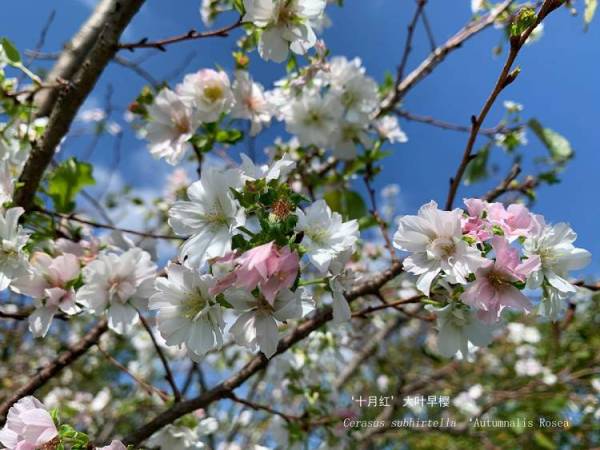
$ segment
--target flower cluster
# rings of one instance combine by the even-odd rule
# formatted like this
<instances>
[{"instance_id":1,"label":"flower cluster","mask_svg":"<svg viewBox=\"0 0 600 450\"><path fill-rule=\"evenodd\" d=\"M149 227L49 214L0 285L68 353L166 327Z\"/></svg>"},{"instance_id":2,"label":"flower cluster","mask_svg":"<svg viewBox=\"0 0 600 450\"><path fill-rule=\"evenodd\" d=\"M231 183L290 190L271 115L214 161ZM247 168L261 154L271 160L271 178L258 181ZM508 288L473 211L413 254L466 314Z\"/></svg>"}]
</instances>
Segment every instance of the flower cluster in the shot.
<instances>
[{"instance_id":1,"label":"flower cluster","mask_svg":"<svg viewBox=\"0 0 600 450\"><path fill-rule=\"evenodd\" d=\"M504 310L509 309L529 313L534 307L523 290L541 288L542 294L539 310L554 320L570 295L576 292L576 287L567 280L569 272L585 267L590 262L590 253L573 245L576 235L567 224L547 225L542 216L532 214L524 205L514 204L507 207L500 203L490 203L477 199L466 199L466 211L459 209L448 211L439 210L435 201L424 205L417 216L400 217L398 229L394 237L394 244L397 248L411 253L404 261L404 270L417 276L416 286L426 296L430 297L439 307L428 306L437 313L439 331L438 348L441 353L452 356L458 349L466 357L469 342L478 346L487 345L491 340L491 330L501 319Z\"/></svg>"},{"instance_id":2,"label":"flower cluster","mask_svg":"<svg viewBox=\"0 0 600 450\"><path fill-rule=\"evenodd\" d=\"M251 134L257 134L271 119L271 108L264 95L263 87L252 80L247 71L237 71L232 87L228 74L221 70L203 69L198 72L186 75L174 91L167 88L160 90L147 110L149 121L145 131L152 155L159 158L165 158L168 163L174 165L181 161L185 154L191 147L190 141L201 124L211 124L216 122L225 114L230 113L233 118L251 120Z\"/></svg>"},{"instance_id":3,"label":"flower cluster","mask_svg":"<svg viewBox=\"0 0 600 450\"><path fill-rule=\"evenodd\" d=\"M377 118L380 100L376 82L366 74L359 58L349 60L344 57L333 57L327 64L323 63L312 77L300 76L282 80L277 83L278 87L268 95L273 105L278 105L276 118L284 121L288 132L298 137L300 144L304 146L315 146L330 149L337 158L344 160L353 159L357 154L357 144L370 149L374 143L368 132L373 131L383 138L395 142L406 142L406 137L400 129L396 118L392 116Z\"/></svg>"},{"instance_id":4,"label":"flower cluster","mask_svg":"<svg viewBox=\"0 0 600 450\"><path fill-rule=\"evenodd\" d=\"M296 73L276 82L274 89L267 91L244 70L236 70L233 84L223 70L204 69L186 76L174 90L165 87L152 100L145 111L147 122L144 132L152 155L165 159L170 164L177 165L192 146L201 151L208 151L212 141L234 143L240 131L223 129L221 134L215 132L225 117L249 121L249 134L254 136L271 123L272 117L284 122L287 131L298 138L300 145L304 147L314 146L331 150L338 159L350 160L356 157L358 147L373 148L377 138L400 143L408 141L395 116L379 114L380 96L377 82L367 76L359 58L349 60L344 57L334 57L327 61L322 57L316 59L309 69Z\"/></svg>"},{"instance_id":5,"label":"flower cluster","mask_svg":"<svg viewBox=\"0 0 600 450\"><path fill-rule=\"evenodd\" d=\"M150 300L150 309L158 310L158 329L168 344L184 346L191 357L197 359L223 343L224 309L234 310L239 315L229 330L238 343L252 349L257 347L269 357L276 353L279 324L302 317L315 307L308 294L300 285L301 273L310 269L301 269L301 259L306 256L316 274L333 276L341 274L358 238L358 225L356 221L345 222L321 200L302 209L306 199L293 191L285 181L296 165L285 156L268 167L255 166L244 154L241 169L210 170L188 188L189 201L175 201L169 212L169 223L176 233L188 237L180 249L179 262L168 265L166 278L157 278L156 291ZM336 285L340 295L344 288Z\"/></svg>"}]
</instances>

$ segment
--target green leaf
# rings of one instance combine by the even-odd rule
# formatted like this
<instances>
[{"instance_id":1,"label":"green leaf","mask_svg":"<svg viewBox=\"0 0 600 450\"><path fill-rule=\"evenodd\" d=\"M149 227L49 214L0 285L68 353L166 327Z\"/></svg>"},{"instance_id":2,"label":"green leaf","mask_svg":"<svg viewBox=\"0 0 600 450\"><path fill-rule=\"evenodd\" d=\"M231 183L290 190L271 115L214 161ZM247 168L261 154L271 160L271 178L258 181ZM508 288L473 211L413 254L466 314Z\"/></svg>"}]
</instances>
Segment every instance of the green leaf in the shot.
<instances>
[{"instance_id":1,"label":"green leaf","mask_svg":"<svg viewBox=\"0 0 600 450\"><path fill-rule=\"evenodd\" d=\"M591 22L595 14L597 7L597 0L585 0L585 4L584 19L586 30L587 28Z\"/></svg>"},{"instance_id":2,"label":"green leaf","mask_svg":"<svg viewBox=\"0 0 600 450\"><path fill-rule=\"evenodd\" d=\"M225 130L222 129L217 131L215 138L217 142L221 143L234 144L240 141L243 137L243 133L240 131L235 129Z\"/></svg>"},{"instance_id":3,"label":"green leaf","mask_svg":"<svg viewBox=\"0 0 600 450\"><path fill-rule=\"evenodd\" d=\"M13 64L17 64L21 63L21 58L19 52L12 42L4 37L0 39L0 44L3 48L7 58L9 62Z\"/></svg>"},{"instance_id":4,"label":"green leaf","mask_svg":"<svg viewBox=\"0 0 600 450\"><path fill-rule=\"evenodd\" d=\"M544 128L538 120L534 119L529 119L528 126L540 140L548 150L552 159L556 162L560 163L565 162L573 156L573 151L569 142L567 139L555 131L548 128Z\"/></svg>"},{"instance_id":5,"label":"green leaf","mask_svg":"<svg viewBox=\"0 0 600 450\"><path fill-rule=\"evenodd\" d=\"M478 151L475 157L469 163L466 170L465 177L465 184L469 185L481 180L487 178L488 174L487 167L491 146L491 142L486 144L483 148Z\"/></svg>"},{"instance_id":6,"label":"green leaf","mask_svg":"<svg viewBox=\"0 0 600 450\"><path fill-rule=\"evenodd\" d=\"M334 191L327 192L324 196L325 201L330 207L333 210L340 213L346 219L359 219L367 215L367 208L364 201L360 195L356 192L342 189Z\"/></svg>"},{"instance_id":7,"label":"green leaf","mask_svg":"<svg viewBox=\"0 0 600 450\"><path fill-rule=\"evenodd\" d=\"M53 201L55 210L61 213L68 213L73 211L75 207L75 199L78 193L86 186L96 184L92 174L93 168L90 164L77 161L75 158L71 158L61 163L49 176L47 193Z\"/></svg>"}]
</instances>

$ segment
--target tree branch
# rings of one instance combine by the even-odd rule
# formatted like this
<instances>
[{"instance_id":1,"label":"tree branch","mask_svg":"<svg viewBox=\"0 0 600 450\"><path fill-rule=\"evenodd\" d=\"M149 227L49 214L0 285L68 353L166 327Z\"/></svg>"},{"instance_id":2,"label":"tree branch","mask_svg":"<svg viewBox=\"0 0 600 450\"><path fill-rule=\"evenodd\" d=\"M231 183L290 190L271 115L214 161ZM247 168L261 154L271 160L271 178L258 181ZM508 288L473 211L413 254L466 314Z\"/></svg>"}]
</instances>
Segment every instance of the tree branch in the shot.
<instances>
[{"instance_id":1,"label":"tree branch","mask_svg":"<svg viewBox=\"0 0 600 450\"><path fill-rule=\"evenodd\" d=\"M487 99L477 117L472 116L472 123L471 132L460 163L458 167L455 175L450 181L450 186L445 206L446 211L452 208L457 191L467 167L473 156L472 151L479 131L492 106L499 95L507 86L513 82L518 74L518 69L511 72L512 66L525 42L533 31L542 21L545 17L562 4L562 0L546 0L540 9L535 21L524 31L519 35L510 37L510 48L509 53L501 72L491 93Z\"/></svg>"},{"instance_id":2,"label":"tree branch","mask_svg":"<svg viewBox=\"0 0 600 450\"><path fill-rule=\"evenodd\" d=\"M20 388L12 395L0 405L0 425L4 423L8 411L12 405L25 396L31 395L37 390L62 371L66 367L73 363L93 346L97 344L100 338L108 329L108 322L106 318L102 318L86 335L84 335L79 341L72 345L65 351L58 355L57 358L40 370L36 375L32 376L29 382Z\"/></svg>"},{"instance_id":3,"label":"tree branch","mask_svg":"<svg viewBox=\"0 0 600 450\"><path fill-rule=\"evenodd\" d=\"M129 234L131 234L147 238L173 240L184 240L184 238L176 236L158 234L119 227L111 224L105 224L79 218L72 214L64 214L39 208L35 208L33 211L47 215L88 225L93 227L118 231Z\"/></svg>"},{"instance_id":4,"label":"tree branch","mask_svg":"<svg viewBox=\"0 0 600 450\"><path fill-rule=\"evenodd\" d=\"M401 101L405 94L421 80L434 70L436 66L444 60L448 54L457 49L465 42L472 37L494 23L499 16L510 7L513 0L506 0L491 10L489 14L468 24L460 30L443 44L439 46L415 69L404 78L402 80L398 80L394 91L383 101L379 116L383 116L393 110L397 104Z\"/></svg>"},{"instance_id":5,"label":"tree branch","mask_svg":"<svg viewBox=\"0 0 600 450\"><path fill-rule=\"evenodd\" d=\"M136 49L147 48L153 48L162 51L166 51L165 46L185 41L194 40L211 37L227 37L230 31L234 30L242 25L242 16L234 23L219 29L210 31L200 32L193 29L186 33L179 35L155 41L149 41L148 38L144 38L137 42L133 43L120 43L117 48L132 51Z\"/></svg>"},{"instance_id":6,"label":"tree branch","mask_svg":"<svg viewBox=\"0 0 600 450\"><path fill-rule=\"evenodd\" d=\"M240 370L222 382L193 399L177 403L125 438L124 442L129 444L138 445L157 431L182 416L200 408L204 408L215 402L229 397L230 393L259 371L264 369L270 361L261 353L255 356ZM276 355L283 353L326 323L332 319L332 308L328 306L320 309L309 319L299 325L289 334L279 341ZM346 294L346 299L350 302L360 297L377 292L382 286L402 272L402 262L395 262L388 270L357 286Z\"/></svg>"},{"instance_id":7,"label":"tree branch","mask_svg":"<svg viewBox=\"0 0 600 450\"><path fill-rule=\"evenodd\" d=\"M51 98L57 91L52 90L53 95L36 100L39 115L50 114L46 130L40 142L33 147L19 180L22 185L15 193L14 203L29 210L44 172L52 160L56 148L68 131L80 107L92 90L101 74L115 54L119 37L145 0L104 0L98 6L90 18L74 38L64 57L60 57L47 79L54 81L57 76L69 79L69 86L61 89L55 101Z\"/></svg>"}]
</instances>

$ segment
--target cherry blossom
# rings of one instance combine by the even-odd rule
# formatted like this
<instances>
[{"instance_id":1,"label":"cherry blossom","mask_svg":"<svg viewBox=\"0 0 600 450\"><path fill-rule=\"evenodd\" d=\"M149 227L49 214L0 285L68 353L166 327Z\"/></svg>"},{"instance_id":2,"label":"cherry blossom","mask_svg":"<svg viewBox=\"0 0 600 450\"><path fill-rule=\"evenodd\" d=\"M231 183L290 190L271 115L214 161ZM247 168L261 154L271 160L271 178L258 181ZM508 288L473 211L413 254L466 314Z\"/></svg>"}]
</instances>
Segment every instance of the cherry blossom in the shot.
<instances>
[{"instance_id":1,"label":"cherry blossom","mask_svg":"<svg viewBox=\"0 0 600 450\"><path fill-rule=\"evenodd\" d=\"M80 288L76 295L76 300L92 313L97 314L101 313L107 308L109 328L120 334L127 333L139 319L137 309L146 308L148 299L153 292L153 285L156 272L156 267L148 253L138 248L133 248L121 254L103 252L93 261L83 269L84 286Z\"/></svg>"},{"instance_id":2,"label":"cherry blossom","mask_svg":"<svg viewBox=\"0 0 600 450\"><path fill-rule=\"evenodd\" d=\"M169 164L174 165L181 161L185 154L191 147L188 141L194 133L199 123L198 119L190 107L174 92L166 88L159 92L155 99L153 104L148 107L148 113L151 118L146 130L146 137L150 144L150 153L157 158L165 158Z\"/></svg>"},{"instance_id":3,"label":"cherry blossom","mask_svg":"<svg viewBox=\"0 0 600 450\"><path fill-rule=\"evenodd\" d=\"M211 275L199 275L193 270L177 264L171 264L166 269L167 277L158 277L155 283L156 291L150 299L149 309L158 311L157 320L159 330L167 345L184 346L192 359L197 359L209 351L224 344L222 335L225 324L223 320L221 307L209 292L216 282Z\"/></svg>"},{"instance_id":4,"label":"cherry blossom","mask_svg":"<svg viewBox=\"0 0 600 450\"><path fill-rule=\"evenodd\" d=\"M35 450L54 440L58 435L58 431L50 415L42 403L32 396L28 396L22 398L9 409L7 417L6 423L0 432L0 443L4 445L8 450Z\"/></svg>"},{"instance_id":5,"label":"cherry blossom","mask_svg":"<svg viewBox=\"0 0 600 450\"><path fill-rule=\"evenodd\" d=\"M394 236L394 247L412 253L404 261L404 266L407 271L418 276L417 288L426 295L429 295L431 285L436 276L442 271L450 283L466 284L468 275L476 271L485 261L481 256L480 251L463 240L461 219L463 213L459 208L452 211L442 211L437 208L437 204L433 201L420 208L418 216L404 216L399 220L398 229Z\"/></svg>"},{"instance_id":6,"label":"cherry blossom","mask_svg":"<svg viewBox=\"0 0 600 450\"><path fill-rule=\"evenodd\" d=\"M303 233L301 244L306 250L309 260L322 273L327 271L332 261L338 256L349 249L353 249L359 236L358 222L354 220L343 222L340 214L331 210L324 200L318 200L304 210L298 209L296 212L298 219L296 230Z\"/></svg>"},{"instance_id":7,"label":"cherry blossom","mask_svg":"<svg viewBox=\"0 0 600 450\"><path fill-rule=\"evenodd\" d=\"M468 285L461 297L465 303L479 310L479 318L487 323L493 323L499 321L503 309L508 308L529 312L532 306L528 298L512 284L516 282L525 283L528 276L539 268L540 260L538 256L532 256L523 262L519 260L518 251L510 246L509 241L501 237L494 237L491 242L496 255L495 261L489 261L475 272L476 280Z\"/></svg>"},{"instance_id":8,"label":"cherry blossom","mask_svg":"<svg viewBox=\"0 0 600 450\"><path fill-rule=\"evenodd\" d=\"M301 288L293 292L288 289L281 289L273 301L269 301L261 297L255 297L246 289L231 288L224 292L225 299L238 311L242 313L231 327L229 331L234 337L237 343L253 350L257 345L263 353L269 358L275 354L279 340L278 321L283 322L288 320L301 318L314 308L314 303L307 297Z\"/></svg>"},{"instance_id":9,"label":"cherry blossom","mask_svg":"<svg viewBox=\"0 0 600 450\"><path fill-rule=\"evenodd\" d=\"M75 302L75 291L73 285L80 273L80 266L78 258L71 254L65 254L53 258L42 252L37 252L32 255L30 262L30 272L28 276L17 279L12 283L11 288L17 292L31 297L36 300L36 307L29 317L29 328L35 337L42 337L46 335L54 316L59 310L68 315L79 313L80 309Z\"/></svg>"},{"instance_id":10,"label":"cherry blossom","mask_svg":"<svg viewBox=\"0 0 600 450\"><path fill-rule=\"evenodd\" d=\"M186 75L182 83L177 86L177 92L183 101L193 108L199 120L203 122L214 122L218 120L221 114L231 111L234 101L234 97L232 92L228 75L223 71L216 71L212 69L203 69L195 73Z\"/></svg>"},{"instance_id":11,"label":"cherry blossom","mask_svg":"<svg viewBox=\"0 0 600 450\"><path fill-rule=\"evenodd\" d=\"M279 291L291 288L297 276L299 268L299 256L287 247L280 248L273 241L250 249L235 259L233 271L221 278L212 290L215 294L233 286L251 291L258 286L267 301L272 304Z\"/></svg>"},{"instance_id":12,"label":"cherry blossom","mask_svg":"<svg viewBox=\"0 0 600 450\"><path fill-rule=\"evenodd\" d=\"M208 170L203 172L202 178L190 186L187 191L189 201L176 201L169 211L169 224L178 235L189 236L180 251L180 259L189 265L197 267L201 266L209 259L224 256L231 248L232 234L236 228L245 224L245 214L231 194L230 188L238 187L241 183L240 173L236 170Z\"/></svg>"},{"instance_id":13,"label":"cherry blossom","mask_svg":"<svg viewBox=\"0 0 600 450\"><path fill-rule=\"evenodd\" d=\"M24 253L24 247L28 240L29 236L18 223L19 219L24 212L23 208L15 207L0 213L0 291L6 289L12 280L27 273L27 259Z\"/></svg>"},{"instance_id":14,"label":"cherry blossom","mask_svg":"<svg viewBox=\"0 0 600 450\"><path fill-rule=\"evenodd\" d=\"M316 36L311 25L311 21L319 19L323 14L326 4L326 0L243 0L246 13L243 18L243 22L250 22L263 30L260 36L258 47L259 54L264 59L282 63L287 57L290 49L296 54L304 54L316 44Z\"/></svg>"},{"instance_id":15,"label":"cherry blossom","mask_svg":"<svg viewBox=\"0 0 600 450\"><path fill-rule=\"evenodd\" d=\"M483 347L489 345L493 337L492 333L494 329L487 324L480 321L475 312L465 307L461 307L454 303L450 303L441 308L436 308L431 305L427 305L426 309L436 314L437 318L438 337L437 340L437 349L443 356L450 357L454 356L459 350L465 359L469 354L469 343L475 346Z\"/></svg>"},{"instance_id":16,"label":"cherry blossom","mask_svg":"<svg viewBox=\"0 0 600 450\"><path fill-rule=\"evenodd\" d=\"M237 71L235 75L235 80L233 84L233 94L235 102L231 111L231 116L235 118L251 120L250 135L254 136L260 132L262 128L270 123L271 119L271 106L267 100L265 95L263 86L253 81L247 71Z\"/></svg>"}]
</instances>

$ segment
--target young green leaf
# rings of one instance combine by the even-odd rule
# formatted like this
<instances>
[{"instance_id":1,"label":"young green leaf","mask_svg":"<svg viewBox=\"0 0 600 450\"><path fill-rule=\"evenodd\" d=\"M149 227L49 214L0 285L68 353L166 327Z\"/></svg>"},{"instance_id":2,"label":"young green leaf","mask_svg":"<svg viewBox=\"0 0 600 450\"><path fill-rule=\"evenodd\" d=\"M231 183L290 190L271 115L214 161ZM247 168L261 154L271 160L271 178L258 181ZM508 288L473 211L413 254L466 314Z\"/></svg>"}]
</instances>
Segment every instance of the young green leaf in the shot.
<instances>
[{"instance_id":1,"label":"young green leaf","mask_svg":"<svg viewBox=\"0 0 600 450\"><path fill-rule=\"evenodd\" d=\"M573 156L573 151L569 142L567 139L555 131L548 128L544 128L538 120L534 119L530 119L528 123L529 127L540 140L548 150L552 159L559 163L565 162Z\"/></svg>"},{"instance_id":2,"label":"young green leaf","mask_svg":"<svg viewBox=\"0 0 600 450\"><path fill-rule=\"evenodd\" d=\"M465 184L468 185L484 179L488 176L487 166L491 147L491 142L486 144L485 144L483 148L478 151L475 157L469 163L466 170L465 179Z\"/></svg>"},{"instance_id":3,"label":"young green leaf","mask_svg":"<svg viewBox=\"0 0 600 450\"><path fill-rule=\"evenodd\" d=\"M2 45L3 49L8 60L12 64L19 64L21 61L20 53L11 41L4 37L0 39L0 45Z\"/></svg>"},{"instance_id":4,"label":"young green leaf","mask_svg":"<svg viewBox=\"0 0 600 450\"><path fill-rule=\"evenodd\" d=\"M61 213L67 213L72 212L75 207L75 199L78 193L86 186L96 184L92 172L93 168L90 164L78 161L74 158L70 158L63 162L49 175L47 192L53 201L55 210Z\"/></svg>"}]
</instances>

